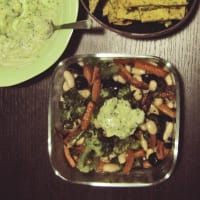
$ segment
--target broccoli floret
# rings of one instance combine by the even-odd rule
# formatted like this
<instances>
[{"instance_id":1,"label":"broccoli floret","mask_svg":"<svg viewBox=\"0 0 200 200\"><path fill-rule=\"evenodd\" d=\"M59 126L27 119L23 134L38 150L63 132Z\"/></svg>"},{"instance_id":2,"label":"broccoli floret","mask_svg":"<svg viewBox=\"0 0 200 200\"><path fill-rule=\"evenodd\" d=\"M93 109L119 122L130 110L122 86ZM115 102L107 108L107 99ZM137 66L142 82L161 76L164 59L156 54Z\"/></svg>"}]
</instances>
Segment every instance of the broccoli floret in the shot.
<instances>
[{"instance_id":1,"label":"broccoli floret","mask_svg":"<svg viewBox=\"0 0 200 200\"><path fill-rule=\"evenodd\" d=\"M129 137L125 138L126 139L116 141L114 146L113 150L116 154L120 154L124 152L128 149L136 150L140 148L140 146L141 146L139 141L135 140L133 137Z\"/></svg>"},{"instance_id":2,"label":"broccoli floret","mask_svg":"<svg viewBox=\"0 0 200 200\"><path fill-rule=\"evenodd\" d=\"M105 99L106 98L108 98L111 94L112 93L108 90L110 89L102 88L101 91L100 96Z\"/></svg>"},{"instance_id":3,"label":"broccoli floret","mask_svg":"<svg viewBox=\"0 0 200 200\"><path fill-rule=\"evenodd\" d=\"M85 103L86 99L85 99L78 93L76 89L73 88L63 94L63 101L60 102L60 107L62 110L62 112L61 119L64 124L65 127L68 128L73 128L73 123L75 120L80 118L83 114L85 110Z\"/></svg>"},{"instance_id":4,"label":"broccoli floret","mask_svg":"<svg viewBox=\"0 0 200 200\"><path fill-rule=\"evenodd\" d=\"M84 61L84 62L92 66L99 66L101 69L101 77L104 79L110 78L112 75L116 74L119 70L119 66L115 64L110 62L111 61L105 61L101 60L98 58L91 58Z\"/></svg>"},{"instance_id":5,"label":"broccoli floret","mask_svg":"<svg viewBox=\"0 0 200 200\"><path fill-rule=\"evenodd\" d=\"M85 144L86 142L86 146L92 150L93 151L94 151L97 157L101 156L103 154L102 149L102 144L98 138L97 136L92 136L91 138L87 138Z\"/></svg>"},{"instance_id":6,"label":"broccoli floret","mask_svg":"<svg viewBox=\"0 0 200 200\"><path fill-rule=\"evenodd\" d=\"M117 73L119 71L119 67L118 66L114 64L110 64L109 66L105 65L102 65L101 68L101 74L104 79L109 78L113 75Z\"/></svg>"},{"instance_id":7,"label":"broccoli floret","mask_svg":"<svg viewBox=\"0 0 200 200\"><path fill-rule=\"evenodd\" d=\"M94 135L90 138L86 138L85 143L85 149L84 151L80 156L78 160L77 167L81 172L87 173L93 170L94 170L98 163L99 157L103 155L102 146L102 144L96 135Z\"/></svg>"},{"instance_id":8,"label":"broccoli floret","mask_svg":"<svg viewBox=\"0 0 200 200\"><path fill-rule=\"evenodd\" d=\"M117 97L120 98L127 99L127 100L131 98L132 96L132 94L129 87L127 85L126 87L120 88L118 92Z\"/></svg>"},{"instance_id":9,"label":"broccoli floret","mask_svg":"<svg viewBox=\"0 0 200 200\"><path fill-rule=\"evenodd\" d=\"M127 139L119 140L116 142L114 147L113 150L116 154L120 154L126 151L129 147L129 142L130 144L129 138L125 138Z\"/></svg>"},{"instance_id":10,"label":"broccoli floret","mask_svg":"<svg viewBox=\"0 0 200 200\"><path fill-rule=\"evenodd\" d=\"M130 141L129 148L133 150L138 150L141 146L140 140L133 139L131 140Z\"/></svg>"}]
</instances>

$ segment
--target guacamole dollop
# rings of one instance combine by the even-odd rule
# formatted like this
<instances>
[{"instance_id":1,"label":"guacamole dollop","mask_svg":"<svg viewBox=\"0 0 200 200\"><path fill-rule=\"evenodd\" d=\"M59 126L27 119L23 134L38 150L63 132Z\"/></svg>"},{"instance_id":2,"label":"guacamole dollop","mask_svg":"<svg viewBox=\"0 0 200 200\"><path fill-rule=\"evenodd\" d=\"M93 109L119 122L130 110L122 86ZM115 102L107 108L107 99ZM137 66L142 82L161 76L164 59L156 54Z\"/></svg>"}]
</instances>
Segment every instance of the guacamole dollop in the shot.
<instances>
[{"instance_id":1,"label":"guacamole dollop","mask_svg":"<svg viewBox=\"0 0 200 200\"><path fill-rule=\"evenodd\" d=\"M110 137L115 135L121 139L123 139L133 134L133 133L140 124L144 122L145 115L144 111L138 108L134 109L132 109L130 104L127 100L119 99L115 97L105 101L103 105L100 109L95 122L97 126L103 129L106 137Z\"/></svg>"}]
</instances>

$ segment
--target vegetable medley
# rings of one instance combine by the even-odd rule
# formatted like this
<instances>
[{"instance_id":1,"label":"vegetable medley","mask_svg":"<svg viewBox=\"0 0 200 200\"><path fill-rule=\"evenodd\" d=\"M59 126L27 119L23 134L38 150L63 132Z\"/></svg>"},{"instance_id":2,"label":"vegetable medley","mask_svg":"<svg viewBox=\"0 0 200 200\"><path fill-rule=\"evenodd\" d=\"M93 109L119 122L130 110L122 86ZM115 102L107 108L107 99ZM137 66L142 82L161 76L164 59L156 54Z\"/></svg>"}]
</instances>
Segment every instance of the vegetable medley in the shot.
<instances>
[{"instance_id":1,"label":"vegetable medley","mask_svg":"<svg viewBox=\"0 0 200 200\"><path fill-rule=\"evenodd\" d=\"M56 133L62 136L64 149L63 150L66 160L71 167L75 168L84 173L93 172L91 171L100 173L107 172L113 173L118 172L128 175L131 171L137 168L150 168L158 165L166 158L173 146L174 139L173 134L175 126L176 114L176 86L173 74L163 67L157 66L157 63L151 63L141 59L125 58L115 58L108 60L104 60L97 58L86 58L83 62L70 64L63 73L64 78L63 91L59 104L61 111L61 120L63 124L62 130L56 128Z\"/></svg>"}]
</instances>

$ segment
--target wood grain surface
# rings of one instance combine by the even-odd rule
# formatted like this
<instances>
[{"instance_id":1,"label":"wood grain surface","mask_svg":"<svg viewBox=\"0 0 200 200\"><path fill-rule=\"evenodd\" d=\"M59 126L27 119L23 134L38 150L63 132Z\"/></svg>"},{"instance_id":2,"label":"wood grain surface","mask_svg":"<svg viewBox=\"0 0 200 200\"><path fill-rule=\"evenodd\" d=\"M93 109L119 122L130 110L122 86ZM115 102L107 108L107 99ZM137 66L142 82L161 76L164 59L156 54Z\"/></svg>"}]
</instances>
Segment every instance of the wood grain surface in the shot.
<instances>
[{"instance_id":1,"label":"wood grain surface","mask_svg":"<svg viewBox=\"0 0 200 200\"><path fill-rule=\"evenodd\" d=\"M80 186L68 183L55 176L49 162L47 147L47 139L48 129L47 124L49 88L51 81L51 76L56 64L42 74L26 82L16 86L4 88L0 88L0 199L5 200L11 200L15 199L22 200L41 200L84 199L109 200L113 199L118 200L130 200L134 199L145 200L154 200L158 199L167 200L172 199L191 200L195 200L199 199L200 193L199 185L200 175L200 112L200 93L199 91L200 81L200 12L198 9L190 21L178 32L163 38L147 40L135 40L118 35L109 31L98 32L86 31L75 31L65 52L58 61L64 58L75 54L96 53L102 52L107 53L127 53L135 55L153 55L161 57L170 61L177 67L181 78L181 120L180 143L178 162L172 177L165 182L156 186L145 188L96 188L85 186ZM87 17L84 13L80 13L79 19Z\"/></svg>"}]
</instances>

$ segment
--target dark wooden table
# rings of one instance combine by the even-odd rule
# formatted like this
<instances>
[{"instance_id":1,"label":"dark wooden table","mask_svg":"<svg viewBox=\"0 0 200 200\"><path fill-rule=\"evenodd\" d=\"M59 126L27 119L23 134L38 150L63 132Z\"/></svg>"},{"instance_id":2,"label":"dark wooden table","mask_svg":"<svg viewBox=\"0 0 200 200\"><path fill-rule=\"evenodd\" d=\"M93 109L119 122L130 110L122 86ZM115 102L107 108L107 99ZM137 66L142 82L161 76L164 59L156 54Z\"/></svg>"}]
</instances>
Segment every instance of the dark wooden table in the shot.
<instances>
[{"instance_id":1,"label":"dark wooden table","mask_svg":"<svg viewBox=\"0 0 200 200\"><path fill-rule=\"evenodd\" d=\"M134 55L154 55L162 57L170 61L175 64L180 74L182 81L182 102L181 107L182 112L180 138L180 144L178 162L172 177L165 182L156 186L145 188L129 188L125 189L119 188L95 188L87 186L81 186L70 184L55 176L50 165L47 148L47 127L48 105L49 87L51 80L51 76L56 64L42 74L26 82L16 86L4 88L0 88L0 199L5 200L11 200L15 199L22 200L31 200L84 199L108 200L113 199L119 200L129 199L152 200L159 199L163 200L176 199L194 200L200 198L200 188L199 184L200 176L200 96L199 88L200 84L200 13L198 10L190 21L182 30L168 37L155 40L136 40L123 37L109 31L98 33L79 31L75 31L66 50L59 60L74 54L95 53L101 52L124 53L130 53ZM81 18L86 16L78 16Z\"/></svg>"}]
</instances>

